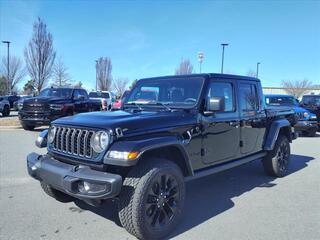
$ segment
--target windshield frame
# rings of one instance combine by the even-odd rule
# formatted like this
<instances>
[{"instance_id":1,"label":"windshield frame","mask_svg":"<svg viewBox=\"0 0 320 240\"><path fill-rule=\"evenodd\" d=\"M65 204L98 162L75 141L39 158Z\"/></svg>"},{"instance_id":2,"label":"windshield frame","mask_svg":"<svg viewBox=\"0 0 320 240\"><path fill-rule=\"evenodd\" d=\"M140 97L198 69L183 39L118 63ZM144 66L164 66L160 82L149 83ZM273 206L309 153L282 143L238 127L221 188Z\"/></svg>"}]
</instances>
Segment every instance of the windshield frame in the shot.
<instances>
[{"instance_id":1,"label":"windshield frame","mask_svg":"<svg viewBox=\"0 0 320 240\"><path fill-rule=\"evenodd\" d=\"M193 109L198 107L201 101L203 93L203 89L205 86L206 78L203 76L187 76L189 77L183 76L184 77L177 76L173 76L171 77L166 77L148 78L142 79L137 82L134 87L130 90L125 98L125 100L123 103L122 108L127 108L128 106L132 106L136 108L137 108L137 103L140 107L145 108L159 108L163 109L164 107L165 106L157 105L157 103L161 103L167 106L172 109ZM193 78L194 79L198 79L201 80L199 92L198 97L195 103L194 104L186 105L179 104L161 101L151 101L147 103L143 103L135 101L128 101L130 98L132 94L134 94L136 88L140 87L143 83L148 83L158 81L183 80L185 80L187 77L191 82Z\"/></svg>"},{"instance_id":2,"label":"windshield frame","mask_svg":"<svg viewBox=\"0 0 320 240\"><path fill-rule=\"evenodd\" d=\"M39 95L37 96L42 97L51 97L64 98L71 99L73 96L73 90L75 89L69 88L47 88L43 90L39 93ZM42 92L46 91L50 91L51 90L59 90L57 91L69 90L71 94L70 93L70 97L66 96L60 96L46 95L42 95Z\"/></svg>"}]
</instances>

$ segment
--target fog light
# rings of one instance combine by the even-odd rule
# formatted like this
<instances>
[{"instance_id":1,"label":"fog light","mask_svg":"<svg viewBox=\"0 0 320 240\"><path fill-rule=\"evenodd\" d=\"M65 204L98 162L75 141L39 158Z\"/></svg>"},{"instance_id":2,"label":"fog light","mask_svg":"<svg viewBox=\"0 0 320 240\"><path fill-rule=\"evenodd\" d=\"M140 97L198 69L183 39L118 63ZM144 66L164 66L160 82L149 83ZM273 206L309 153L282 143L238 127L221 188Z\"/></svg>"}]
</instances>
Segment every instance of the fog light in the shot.
<instances>
[{"instance_id":1,"label":"fog light","mask_svg":"<svg viewBox=\"0 0 320 240\"><path fill-rule=\"evenodd\" d=\"M108 191L107 190L107 184L105 183L93 183L85 181L80 181L78 184L78 190L80 193L87 194L96 194L100 193Z\"/></svg>"}]
</instances>

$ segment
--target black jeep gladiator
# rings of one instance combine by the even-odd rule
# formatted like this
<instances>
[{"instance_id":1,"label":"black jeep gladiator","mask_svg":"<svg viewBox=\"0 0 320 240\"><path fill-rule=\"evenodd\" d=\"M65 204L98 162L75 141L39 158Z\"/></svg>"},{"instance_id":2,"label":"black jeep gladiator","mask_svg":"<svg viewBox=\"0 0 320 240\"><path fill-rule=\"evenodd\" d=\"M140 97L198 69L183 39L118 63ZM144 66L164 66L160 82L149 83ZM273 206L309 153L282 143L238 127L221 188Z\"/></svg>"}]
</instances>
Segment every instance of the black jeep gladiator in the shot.
<instances>
[{"instance_id":1,"label":"black jeep gladiator","mask_svg":"<svg viewBox=\"0 0 320 240\"><path fill-rule=\"evenodd\" d=\"M26 130L33 130L37 126L48 125L52 121L61 117L83 112L98 111L101 109L101 103L97 101L90 100L86 91L86 90L79 88L47 88L40 92L39 96L32 98L24 100L22 108L19 112L19 117L22 127Z\"/></svg>"},{"instance_id":2,"label":"black jeep gladiator","mask_svg":"<svg viewBox=\"0 0 320 240\"><path fill-rule=\"evenodd\" d=\"M48 152L44 156L33 152L27 156L27 166L30 176L40 181L43 190L50 196L62 201L72 197L81 199L92 205L98 205L105 199L114 198L119 200L119 217L122 224L128 232L141 239L161 239L171 233L179 221L185 201L185 181L226 170L254 160L260 159L267 174L277 177L282 177L286 175L290 158L290 143L296 136L292 130L296 120L292 108L265 109L260 80L248 77L219 74L193 74L188 75L151 78L139 80L127 97L119 111L86 113L59 119L53 122L48 130L42 132L35 143L39 147L47 147Z\"/></svg>"}]
</instances>

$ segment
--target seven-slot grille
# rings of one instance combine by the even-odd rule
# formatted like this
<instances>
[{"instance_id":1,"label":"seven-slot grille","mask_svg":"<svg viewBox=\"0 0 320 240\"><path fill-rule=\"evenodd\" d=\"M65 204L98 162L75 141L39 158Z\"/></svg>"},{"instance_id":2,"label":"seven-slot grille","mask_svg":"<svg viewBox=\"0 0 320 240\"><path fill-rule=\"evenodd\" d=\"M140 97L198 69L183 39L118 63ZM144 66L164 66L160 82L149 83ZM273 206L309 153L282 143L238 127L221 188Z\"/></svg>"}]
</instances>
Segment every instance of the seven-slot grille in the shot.
<instances>
[{"instance_id":1,"label":"seven-slot grille","mask_svg":"<svg viewBox=\"0 0 320 240\"><path fill-rule=\"evenodd\" d=\"M89 158L92 158L93 154L93 150L90 144L91 137L93 136L94 132L94 131L89 130L72 128L66 127L56 127L56 133L55 138L52 144L53 150L74 156Z\"/></svg>"}]
</instances>

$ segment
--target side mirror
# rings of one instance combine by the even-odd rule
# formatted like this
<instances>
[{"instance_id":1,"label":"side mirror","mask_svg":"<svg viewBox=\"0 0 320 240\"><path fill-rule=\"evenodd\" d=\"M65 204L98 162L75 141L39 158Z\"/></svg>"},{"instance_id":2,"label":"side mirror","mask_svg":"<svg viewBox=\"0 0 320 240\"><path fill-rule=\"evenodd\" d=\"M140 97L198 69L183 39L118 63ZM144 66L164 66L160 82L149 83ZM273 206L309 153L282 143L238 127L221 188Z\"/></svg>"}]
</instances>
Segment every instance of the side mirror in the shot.
<instances>
[{"instance_id":1,"label":"side mirror","mask_svg":"<svg viewBox=\"0 0 320 240\"><path fill-rule=\"evenodd\" d=\"M224 97L213 97L209 99L208 106L208 110L213 112L217 112L224 111L225 107L225 104Z\"/></svg>"},{"instance_id":2,"label":"side mirror","mask_svg":"<svg viewBox=\"0 0 320 240\"><path fill-rule=\"evenodd\" d=\"M81 100L81 101L85 99L85 96L84 95L80 95L75 99L80 100Z\"/></svg>"},{"instance_id":3,"label":"side mirror","mask_svg":"<svg viewBox=\"0 0 320 240\"><path fill-rule=\"evenodd\" d=\"M225 101L224 97L212 97L208 99L206 110L205 109L204 115L207 116L213 115L215 112L219 112L224 111L225 107Z\"/></svg>"}]
</instances>

